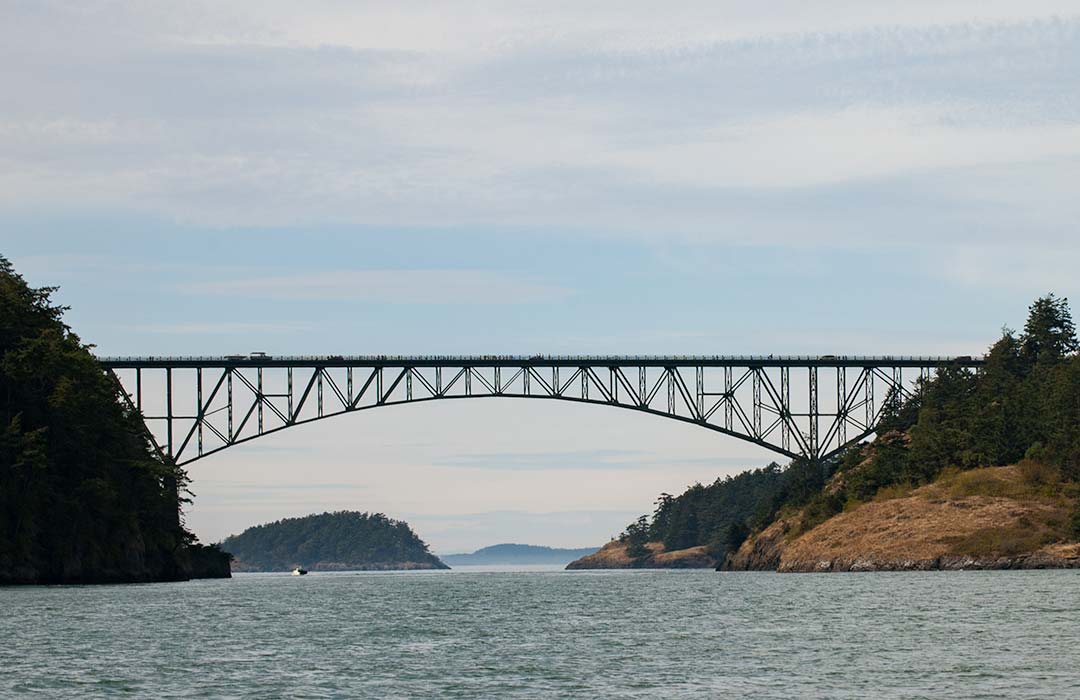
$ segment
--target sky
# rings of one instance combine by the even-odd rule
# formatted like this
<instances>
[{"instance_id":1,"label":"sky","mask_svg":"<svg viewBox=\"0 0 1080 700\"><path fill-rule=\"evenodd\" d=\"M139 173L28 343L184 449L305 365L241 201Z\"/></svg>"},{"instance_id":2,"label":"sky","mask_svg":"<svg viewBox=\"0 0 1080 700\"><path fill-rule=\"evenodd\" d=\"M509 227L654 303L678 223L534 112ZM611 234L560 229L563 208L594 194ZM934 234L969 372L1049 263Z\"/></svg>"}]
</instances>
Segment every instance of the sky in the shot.
<instances>
[{"instance_id":1,"label":"sky","mask_svg":"<svg viewBox=\"0 0 1080 700\"><path fill-rule=\"evenodd\" d=\"M977 1L573 2L67 2L0 0L0 250L33 285L59 285L69 324L102 355L174 354L561 353L979 354L1006 326L1022 327L1028 303L1041 294L1080 295L1080 8L1074 0ZM436 552L466 551L505 540L567 547L600 545L665 493L770 462L774 456L750 444L689 425L597 406L486 400L385 408L283 431L189 465L196 499L186 521L205 542L281 517L345 508L378 511L407 520Z\"/></svg>"}]
</instances>

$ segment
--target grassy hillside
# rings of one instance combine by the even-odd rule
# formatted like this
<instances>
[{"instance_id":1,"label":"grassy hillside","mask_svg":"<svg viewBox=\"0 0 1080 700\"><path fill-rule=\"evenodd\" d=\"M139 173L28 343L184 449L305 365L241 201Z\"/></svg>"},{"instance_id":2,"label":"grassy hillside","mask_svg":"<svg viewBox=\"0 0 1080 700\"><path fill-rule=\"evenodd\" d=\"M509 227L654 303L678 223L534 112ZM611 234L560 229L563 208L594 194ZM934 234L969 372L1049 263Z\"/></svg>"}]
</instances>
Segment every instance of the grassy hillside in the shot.
<instances>
[{"instance_id":1,"label":"grassy hillside","mask_svg":"<svg viewBox=\"0 0 1080 700\"><path fill-rule=\"evenodd\" d=\"M1074 324L1066 300L1049 295L1033 302L1022 334L1007 329L988 352L986 366L977 372L959 367L942 369L932 379L919 383L909 401L890 396L877 441L854 446L826 465L796 460L784 468L774 465L717 481L708 486L694 485L680 496L660 495L655 512L630 524L619 539L631 559L655 556L656 543L667 552L701 546L718 561L761 544L759 563L768 561L774 548L766 543L781 530L788 541L866 503L879 501L938 481L938 493L957 500L956 484L983 482L963 473L986 467L1021 464L1019 473L1040 474L1039 481L990 479L992 488L1027 488L1033 484L1052 489L1061 499L1054 507L1054 526L1019 520L1011 528L1028 533L1023 537L998 533L991 537L1010 537L1031 551L1048 544L1047 537L1060 544L1080 540L1080 509L1076 497L1080 475L1080 360ZM985 553L988 534L971 532L953 543L953 552ZM958 537L942 520L940 538ZM1017 550L1019 544L994 551Z\"/></svg>"},{"instance_id":2,"label":"grassy hillside","mask_svg":"<svg viewBox=\"0 0 1080 700\"><path fill-rule=\"evenodd\" d=\"M880 489L873 499L865 502L850 502L843 512L807 529L798 514L780 518L745 543L726 563L728 568L739 570L822 571L1005 568L1080 567L1080 545L1070 534L1070 517L1076 503L1075 487L1061 482L1055 470L1037 462L1025 461L1018 465L943 472L933 483L914 488L906 486Z\"/></svg>"}]
</instances>

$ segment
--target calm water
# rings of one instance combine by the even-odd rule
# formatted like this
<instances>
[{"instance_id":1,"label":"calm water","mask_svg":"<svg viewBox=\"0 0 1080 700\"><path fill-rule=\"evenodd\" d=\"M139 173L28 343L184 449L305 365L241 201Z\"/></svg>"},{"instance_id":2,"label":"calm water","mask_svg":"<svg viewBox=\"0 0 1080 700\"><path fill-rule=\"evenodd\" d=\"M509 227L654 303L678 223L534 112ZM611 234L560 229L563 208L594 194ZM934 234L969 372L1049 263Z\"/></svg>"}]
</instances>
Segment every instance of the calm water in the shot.
<instances>
[{"instance_id":1,"label":"calm water","mask_svg":"<svg viewBox=\"0 0 1080 700\"><path fill-rule=\"evenodd\" d=\"M135 697L661 697L1011 697L1080 698L1080 571L790 575L696 571L638 572L452 572L283 575L240 575L232 580L132 586L0 588L0 624L11 640L0 647L0 696L70 697L112 695Z\"/></svg>"}]
</instances>

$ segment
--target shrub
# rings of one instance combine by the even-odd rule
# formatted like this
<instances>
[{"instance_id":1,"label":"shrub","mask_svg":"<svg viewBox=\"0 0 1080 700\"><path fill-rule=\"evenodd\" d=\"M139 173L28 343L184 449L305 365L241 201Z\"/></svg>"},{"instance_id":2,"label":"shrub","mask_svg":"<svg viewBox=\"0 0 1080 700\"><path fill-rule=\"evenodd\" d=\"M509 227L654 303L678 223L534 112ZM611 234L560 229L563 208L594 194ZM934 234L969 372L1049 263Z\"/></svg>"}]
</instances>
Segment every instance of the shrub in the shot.
<instances>
[{"instance_id":1,"label":"shrub","mask_svg":"<svg viewBox=\"0 0 1080 700\"><path fill-rule=\"evenodd\" d=\"M1033 551L1053 540L1053 536L1046 531L1027 523L1020 522L1013 526L1000 528L985 528L972 533L952 540L953 550L958 553L976 556L1010 556Z\"/></svg>"},{"instance_id":2,"label":"shrub","mask_svg":"<svg viewBox=\"0 0 1080 700\"><path fill-rule=\"evenodd\" d=\"M799 529L800 533L808 531L844 510L845 500L839 493L830 494L820 493L807 504L803 511L803 515Z\"/></svg>"},{"instance_id":3,"label":"shrub","mask_svg":"<svg viewBox=\"0 0 1080 700\"><path fill-rule=\"evenodd\" d=\"M708 554L718 560L722 560L728 553L737 551L750 534L749 528L744 524L736 522L729 525L713 537L705 547Z\"/></svg>"},{"instance_id":4,"label":"shrub","mask_svg":"<svg viewBox=\"0 0 1080 700\"><path fill-rule=\"evenodd\" d=\"M1059 480L1059 470L1056 468L1044 462L1031 459L1024 459L1018 465L1020 473L1024 481L1030 484L1039 486L1056 484Z\"/></svg>"},{"instance_id":5,"label":"shrub","mask_svg":"<svg viewBox=\"0 0 1080 700\"><path fill-rule=\"evenodd\" d=\"M910 483L904 482L880 488L874 496L874 501L881 501L907 497L911 494L915 487Z\"/></svg>"}]
</instances>

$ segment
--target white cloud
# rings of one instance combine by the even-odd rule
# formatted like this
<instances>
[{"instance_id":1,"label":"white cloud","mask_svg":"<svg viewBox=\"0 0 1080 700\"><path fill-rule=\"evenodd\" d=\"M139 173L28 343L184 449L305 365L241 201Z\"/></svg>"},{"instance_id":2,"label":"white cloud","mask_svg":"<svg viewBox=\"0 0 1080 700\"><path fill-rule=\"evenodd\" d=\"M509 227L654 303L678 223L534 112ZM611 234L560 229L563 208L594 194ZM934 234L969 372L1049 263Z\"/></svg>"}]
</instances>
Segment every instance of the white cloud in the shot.
<instances>
[{"instance_id":1,"label":"white cloud","mask_svg":"<svg viewBox=\"0 0 1080 700\"><path fill-rule=\"evenodd\" d=\"M4 24L0 84L13 99L0 122L0 212L54 207L133 210L212 225L352 223L385 226L534 226L631 235L693 235L713 239L797 242L812 232L815 241L850 244L861 237L894 238L896 232L872 223L897 220L895 209L917 207L936 225L905 230L906 239L927 242L1007 218L1037 239L1070 220L1075 208L1060 204L1050 220L1041 193L1069 181L1080 146L1080 41L1080 21L1074 3L1044 2L875 3L692 3L676 11L649 3L514 5L471 3L449 12L422 2L384 5L264 3L256 11L216 3L152 9L137 3L112 3L106 9L68 4L25 5ZM868 191L850 192L851 186L877 188L877 209L865 207ZM1003 216L997 203L1002 193L1014 204ZM946 218L947 208L964 209L962 222ZM996 168L996 183L971 173Z\"/></svg>"},{"instance_id":2,"label":"white cloud","mask_svg":"<svg viewBox=\"0 0 1080 700\"><path fill-rule=\"evenodd\" d=\"M312 323L276 322L221 321L221 322L170 323L166 324L143 324L131 326L131 330L142 333L170 335L222 335L302 333L313 329Z\"/></svg>"},{"instance_id":3,"label":"white cloud","mask_svg":"<svg viewBox=\"0 0 1080 700\"><path fill-rule=\"evenodd\" d=\"M273 276L199 283L186 286L185 291L201 294L225 294L270 299L342 300L408 304L509 304L555 302L563 301L572 294L571 290L530 277L495 271L446 269L404 269L386 270L331 271L313 274Z\"/></svg>"},{"instance_id":4,"label":"white cloud","mask_svg":"<svg viewBox=\"0 0 1080 700\"><path fill-rule=\"evenodd\" d=\"M166 4L118 0L110 3L22 2L0 8L0 222L39 222L27 233L7 228L0 242L34 283L63 282L80 329L96 329L115 352L228 352L235 347L323 352L328 348L485 351L488 347L666 351L979 352L1002 320L1019 321L1030 294L1075 287L1080 219L1080 10L1074 0L685 2L676 6L642 1L507 3L200 1ZM775 457L717 434L631 412L544 402L437 402L299 427L190 465L198 498L190 522L210 540L263 520L337 507L382 510L415 522L437 547L471 548L510 538L549 544L599 544L660 493ZM410 227L448 230L446 244L414 262L433 269L389 270L405 259L373 247L371 257L331 257L327 249L291 258L304 231L396 236L405 251ZM517 260L514 241L495 254L477 248L515 234L555 249L576 265ZM534 306L477 314L468 304L563 304L565 315ZM273 227L265 249L242 249L256 239L218 228ZM568 232L607 238L583 244L585 266ZM351 306L276 303L337 299L366 304ZM388 310L380 304L461 304ZM161 225L163 218L194 222L203 228ZM695 244L666 254L676 236ZM733 244L765 244L753 255Z\"/></svg>"},{"instance_id":5,"label":"white cloud","mask_svg":"<svg viewBox=\"0 0 1080 700\"><path fill-rule=\"evenodd\" d=\"M602 449L563 451L548 449L529 452L514 451L508 452L468 452L444 456L433 463L438 466L465 467L504 470L546 470L615 469L619 470L654 469L679 465L706 465L714 467L730 466L743 467L753 461L749 457L694 457L659 455L652 451L640 451L612 448Z\"/></svg>"},{"instance_id":6,"label":"white cloud","mask_svg":"<svg viewBox=\"0 0 1080 700\"><path fill-rule=\"evenodd\" d=\"M59 18L69 20L68 32L87 26L103 31L90 34L116 37L138 33L152 40L222 45L251 44L293 47L339 46L369 49L422 51L486 51L533 45L590 45L606 49L635 50L644 47L679 48L689 45L783 34L857 31L880 26L924 27L967 22L1008 22L1077 14L1075 3L1068 0L1030 0L1021 4L1011 0L911 0L902 4L882 0L853 3L843 0L823 0L810 4L797 0L775 0L765 4L725 0L689 0L674 6L659 6L654 2L612 0L584 3L561 0L539 3L504 3L493 0L464 2L450 6L416 0L389 3L362 3L322 0L301 5L283 0L222 3L203 0L174 5L150 5L129 1L101 7L44 1L21 18L46 24Z\"/></svg>"},{"instance_id":7,"label":"white cloud","mask_svg":"<svg viewBox=\"0 0 1080 700\"><path fill-rule=\"evenodd\" d=\"M1080 241L1075 241L1070 245L1060 248L1026 247L1022 245L975 247L950 247L943 249L933 261L927 261L927 270L949 282L975 288L997 288L1020 292L1032 296L1069 289L1075 286L1077 277L1077 261L1080 257Z\"/></svg>"}]
</instances>

